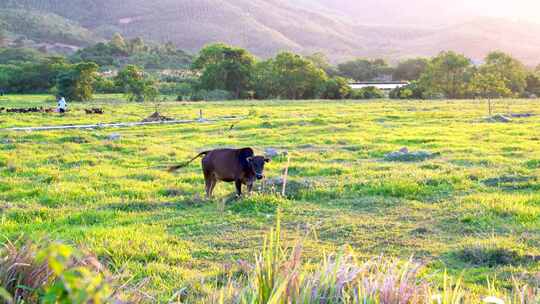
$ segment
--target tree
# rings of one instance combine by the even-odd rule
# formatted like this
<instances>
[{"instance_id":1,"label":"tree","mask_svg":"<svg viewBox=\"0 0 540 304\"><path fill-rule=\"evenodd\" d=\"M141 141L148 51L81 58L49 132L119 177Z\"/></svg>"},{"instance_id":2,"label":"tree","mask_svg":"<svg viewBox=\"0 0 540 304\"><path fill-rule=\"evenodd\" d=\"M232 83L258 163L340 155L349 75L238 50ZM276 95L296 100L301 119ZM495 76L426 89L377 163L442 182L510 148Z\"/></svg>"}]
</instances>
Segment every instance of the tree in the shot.
<instances>
[{"instance_id":1,"label":"tree","mask_svg":"<svg viewBox=\"0 0 540 304\"><path fill-rule=\"evenodd\" d=\"M330 63L328 58L325 53L319 52L317 52L311 55L307 56L306 55L306 59L310 61L318 68L323 70L330 77L336 76L338 73L336 67L331 64Z\"/></svg>"},{"instance_id":2,"label":"tree","mask_svg":"<svg viewBox=\"0 0 540 304\"><path fill-rule=\"evenodd\" d=\"M128 65L122 70L118 74L115 79L117 87L123 88L124 93L125 93L130 101L134 101L141 102L155 99L158 94L158 90L155 83L152 79L146 78L143 71L140 67L133 65Z\"/></svg>"},{"instance_id":3,"label":"tree","mask_svg":"<svg viewBox=\"0 0 540 304\"><path fill-rule=\"evenodd\" d=\"M98 65L92 62L86 62L73 65L69 67L58 76L57 83L57 94L64 97L69 100L82 101L87 101L92 99L94 84L97 77Z\"/></svg>"},{"instance_id":4,"label":"tree","mask_svg":"<svg viewBox=\"0 0 540 304\"><path fill-rule=\"evenodd\" d=\"M327 80L325 84L325 89L323 94L323 98L328 99L344 99L349 97L352 93L352 89L347 79L340 77L334 77Z\"/></svg>"},{"instance_id":5,"label":"tree","mask_svg":"<svg viewBox=\"0 0 540 304\"><path fill-rule=\"evenodd\" d=\"M402 87L396 88L390 92L389 97L393 99L420 99L424 98L424 92L423 88L419 85L417 81L413 81L407 85Z\"/></svg>"},{"instance_id":6,"label":"tree","mask_svg":"<svg viewBox=\"0 0 540 304\"><path fill-rule=\"evenodd\" d=\"M169 41L163 46L163 47L166 53L170 55L174 55L176 53L177 49L176 45L173 42Z\"/></svg>"},{"instance_id":7,"label":"tree","mask_svg":"<svg viewBox=\"0 0 540 304\"><path fill-rule=\"evenodd\" d=\"M487 72L498 75L498 78L503 79L506 85L515 95L520 96L524 93L527 83L527 76L528 72L523 64L509 55L502 52L493 52L488 54L485 60L485 63L482 68L487 70Z\"/></svg>"},{"instance_id":8,"label":"tree","mask_svg":"<svg viewBox=\"0 0 540 304\"><path fill-rule=\"evenodd\" d=\"M273 97L278 97L290 99L310 99L319 97L323 93L325 84L327 80L327 76L324 71L318 68L310 61L299 55L288 52L284 52L277 55L275 59L271 61L271 72L269 75L275 78L271 81L274 91L278 93Z\"/></svg>"},{"instance_id":9,"label":"tree","mask_svg":"<svg viewBox=\"0 0 540 304\"><path fill-rule=\"evenodd\" d=\"M254 84L255 96L258 99L266 99L278 97L280 93L277 84L277 73L274 68L274 59L270 59L256 63L254 70L253 83Z\"/></svg>"},{"instance_id":10,"label":"tree","mask_svg":"<svg viewBox=\"0 0 540 304\"><path fill-rule=\"evenodd\" d=\"M122 42L123 38L118 35L108 43L99 43L79 50L74 54L70 56L70 61L74 63L89 61L95 62L103 68L122 68L126 65L131 64L140 66L146 69L156 69L160 70L167 69L172 69L176 70L189 68L192 63L192 56L181 50L177 50L173 44L168 43L165 45L145 46L143 41L138 39L137 46L133 45L134 41ZM126 43L125 47L121 46ZM136 52L131 51L136 50Z\"/></svg>"},{"instance_id":11,"label":"tree","mask_svg":"<svg viewBox=\"0 0 540 304\"><path fill-rule=\"evenodd\" d=\"M410 59L400 62L395 69L393 73L393 80L404 80L409 81L418 80L422 74L426 69L428 65L428 60L424 58L418 58L414 59Z\"/></svg>"},{"instance_id":12,"label":"tree","mask_svg":"<svg viewBox=\"0 0 540 304\"><path fill-rule=\"evenodd\" d=\"M372 86L371 86L360 89L356 89L352 91L351 98L354 99L377 99L384 98L385 96L384 92L377 88Z\"/></svg>"},{"instance_id":13,"label":"tree","mask_svg":"<svg viewBox=\"0 0 540 304\"><path fill-rule=\"evenodd\" d=\"M464 56L451 51L441 53L430 61L426 70L422 75L419 82L420 86L426 90L426 94L434 94L441 93L445 95L445 97L452 99L463 97L466 95L471 72L471 61Z\"/></svg>"},{"instance_id":14,"label":"tree","mask_svg":"<svg viewBox=\"0 0 540 304\"><path fill-rule=\"evenodd\" d=\"M127 55L127 51L116 47L108 43L98 43L98 44L79 50L70 58L72 62L94 62L102 67L112 66L116 66L120 58L125 58Z\"/></svg>"},{"instance_id":15,"label":"tree","mask_svg":"<svg viewBox=\"0 0 540 304\"><path fill-rule=\"evenodd\" d=\"M364 98L367 99L378 99L383 98L385 97L385 93L381 90L375 87L371 86L363 89L364 93Z\"/></svg>"},{"instance_id":16,"label":"tree","mask_svg":"<svg viewBox=\"0 0 540 304\"><path fill-rule=\"evenodd\" d=\"M135 37L137 38L132 39L127 43L127 47L130 54L138 53L146 51L146 47L145 43L143 39L139 37Z\"/></svg>"},{"instance_id":17,"label":"tree","mask_svg":"<svg viewBox=\"0 0 540 304\"><path fill-rule=\"evenodd\" d=\"M531 73L527 76L526 81L526 92L533 95L538 96L536 97L540 96L540 75L536 73Z\"/></svg>"},{"instance_id":18,"label":"tree","mask_svg":"<svg viewBox=\"0 0 540 304\"><path fill-rule=\"evenodd\" d=\"M0 64L11 64L32 63L36 63L41 61L45 59L44 54L41 53L33 49L27 48L7 48L3 49L0 49Z\"/></svg>"},{"instance_id":19,"label":"tree","mask_svg":"<svg viewBox=\"0 0 540 304\"><path fill-rule=\"evenodd\" d=\"M56 83L56 79L59 73L64 70L67 65L63 57L49 57L43 58L39 57L34 61L12 61L12 64L0 65L0 78L2 78L0 86L5 91L16 93L47 93Z\"/></svg>"},{"instance_id":20,"label":"tree","mask_svg":"<svg viewBox=\"0 0 540 304\"><path fill-rule=\"evenodd\" d=\"M110 45L120 50L125 51L126 51L127 47L126 43L124 39L121 34L117 33L115 33L112 38L110 42Z\"/></svg>"},{"instance_id":21,"label":"tree","mask_svg":"<svg viewBox=\"0 0 540 304\"><path fill-rule=\"evenodd\" d=\"M214 90L222 90L229 91L236 98L240 98L246 95L252 86L252 80L255 64L255 59L249 52L244 49L232 47L224 44L213 44L202 49L193 64L194 69L201 72L200 83L199 89L211 91Z\"/></svg>"},{"instance_id":22,"label":"tree","mask_svg":"<svg viewBox=\"0 0 540 304\"><path fill-rule=\"evenodd\" d=\"M337 68L338 72L338 75L344 77L358 81L370 81L385 75L392 74L392 70L384 60L380 59L373 60L359 59L354 60L339 64Z\"/></svg>"},{"instance_id":23,"label":"tree","mask_svg":"<svg viewBox=\"0 0 540 304\"><path fill-rule=\"evenodd\" d=\"M488 103L489 115L492 116L492 104L491 100L494 98L497 98L505 96L509 96L513 93L506 85L505 80L497 73L493 73L489 68L483 67L473 75L472 79L470 83L470 89L476 96L487 99Z\"/></svg>"}]
</instances>

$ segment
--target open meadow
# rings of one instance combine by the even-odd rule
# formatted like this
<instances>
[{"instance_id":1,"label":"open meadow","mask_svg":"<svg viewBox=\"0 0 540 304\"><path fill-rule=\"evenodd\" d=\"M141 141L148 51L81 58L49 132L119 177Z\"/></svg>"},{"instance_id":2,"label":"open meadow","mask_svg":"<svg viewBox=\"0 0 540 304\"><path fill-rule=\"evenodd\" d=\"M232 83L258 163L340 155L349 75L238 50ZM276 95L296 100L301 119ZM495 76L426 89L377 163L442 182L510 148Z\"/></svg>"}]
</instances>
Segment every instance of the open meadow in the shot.
<instances>
[{"instance_id":1,"label":"open meadow","mask_svg":"<svg viewBox=\"0 0 540 304\"><path fill-rule=\"evenodd\" d=\"M451 276L462 277L466 288L480 294L487 288L487 279L495 279L504 287L511 287L513 279L532 285L540 285L540 116L517 117L508 122L487 122L487 104L479 101L377 101L287 101L165 102L160 107L163 115L177 119L197 119L201 109L205 118L245 116L242 120L217 122L107 129L28 132L0 131L0 236L12 240L24 237L38 241L46 239L61 240L92 251L114 272L121 272L134 282L149 281L141 288L158 302L165 302L182 287L193 297L206 295L217 284L227 267L239 260L251 261L260 250L265 232L275 225L276 210L281 208L282 226L288 246L303 236L306 255L312 262L339 250L352 250L361 261L382 255L406 260L412 257L426 266L424 275L431 281L441 281L446 269ZM213 201L204 200L204 181L198 161L174 174L166 171L166 165L182 163L202 151L220 147L254 147L259 154L270 148L290 154L289 182L285 199L274 193L271 185L256 187L258 194L235 201L233 184L218 184ZM39 113L0 113L0 127L59 125L140 121L155 111L152 103L127 103L118 96L99 96L93 103L72 103L66 115ZM540 100L507 100L497 102L494 112L539 114ZM0 96L0 107L54 106L45 95ZM272 181L280 177L287 162L286 157L276 156L267 167L266 177ZM425 159L384 157L405 147L409 150L432 152ZM104 115L85 115L83 108L103 107Z\"/></svg>"}]
</instances>

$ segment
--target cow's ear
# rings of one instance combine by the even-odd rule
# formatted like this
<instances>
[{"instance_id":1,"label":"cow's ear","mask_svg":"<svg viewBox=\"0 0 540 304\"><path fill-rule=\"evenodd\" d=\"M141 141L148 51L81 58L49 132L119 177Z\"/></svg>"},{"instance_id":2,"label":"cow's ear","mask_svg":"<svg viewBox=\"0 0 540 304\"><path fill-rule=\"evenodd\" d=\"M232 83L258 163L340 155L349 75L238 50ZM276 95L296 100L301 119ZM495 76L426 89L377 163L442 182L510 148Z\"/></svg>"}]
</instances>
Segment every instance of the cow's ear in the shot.
<instances>
[{"instance_id":1,"label":"cow's ear","mask_svg":"<svg viewBox=\"0 0 540 304\"><path fill-rule=\"evenodd\" d=\"M247 157L246 159L248 163L251 163L253 161L253 157Z\"/></svg>"},{"instance_id":2,"label":"cow's ear","mask_svg":"<svg viewBox=\"0 0 540 304\"><path fill-rule=\"evenodd\" d=\"M271 161L271 159L270 158L266 158L263 160L267 163L270 163Z\"/></svg>"}]
</instances>

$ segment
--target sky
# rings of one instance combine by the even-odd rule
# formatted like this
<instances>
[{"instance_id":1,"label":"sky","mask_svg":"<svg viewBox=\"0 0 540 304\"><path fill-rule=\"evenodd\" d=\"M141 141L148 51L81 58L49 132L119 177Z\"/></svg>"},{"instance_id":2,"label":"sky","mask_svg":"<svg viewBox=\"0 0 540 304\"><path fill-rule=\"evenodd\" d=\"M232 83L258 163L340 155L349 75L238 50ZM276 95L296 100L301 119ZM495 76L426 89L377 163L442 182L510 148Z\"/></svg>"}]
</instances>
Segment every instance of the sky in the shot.
<instances>
[{"instance_id":1,"label":"sky","mask_svg":"<svg viewBox=\"0 0 540 304\"><path fill-rule=\"evenodd\" d=\"M476 12L479 15L484 16L503 17L540 22L540 0L468 0L470 1L460 0L464 8L468 11L472 13Z\"/></svg>"},{"instance_id":2,"label":"sky","mask_svg":"<svg viewBox=\"0 0 540 304\"><path fill-rule=\"evenodd\" d=\"M360 23L403 24L403 23L421 25L439 24L443 25L462 22L477 17L502 17L525 21L540 23L540 0L288 0L293 3L301 3L305 6L312 6L318 4L325 7L345 13Z\"/></svg>"}]
</instances>

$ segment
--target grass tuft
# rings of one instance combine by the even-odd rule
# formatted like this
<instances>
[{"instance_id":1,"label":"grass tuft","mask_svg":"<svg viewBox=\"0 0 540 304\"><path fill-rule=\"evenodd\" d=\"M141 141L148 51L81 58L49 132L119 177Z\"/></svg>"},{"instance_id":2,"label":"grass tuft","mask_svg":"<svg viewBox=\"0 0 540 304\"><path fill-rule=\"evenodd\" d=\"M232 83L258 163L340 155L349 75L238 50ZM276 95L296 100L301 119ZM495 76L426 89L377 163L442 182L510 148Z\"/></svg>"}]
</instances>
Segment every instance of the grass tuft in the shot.
<instances>
[{"instance_id":1,"label":"grass tuft","mask_svg":"<svg viewBox=\"0 0 540 304\"><path fill-rule=\"evenodd\" d=\"M254 194L249 196L241 198L239 201L233 203L229 210L239 213L256 213L273 214L280 208L287 207L290 203L287 199L276 195Z\"/></svg>"},{"instance_id":2,"label":"grass tuft","mask_svg":"<svg viewBox=\"0 0 540 304\"><path fill-rule=\"evenodd\" d=\"M509 265L515 266L526 262L527 259L518 251L504 243L504 241L500 241L492 238L485 241L463 245L463 247L455 252L456 257L460 260L471 265L490 268Z\"/></svg>"}]
</instances>

